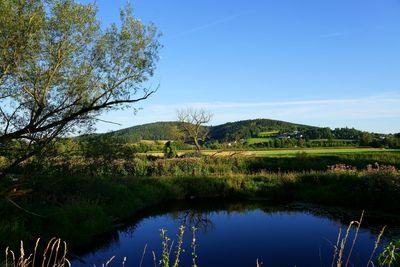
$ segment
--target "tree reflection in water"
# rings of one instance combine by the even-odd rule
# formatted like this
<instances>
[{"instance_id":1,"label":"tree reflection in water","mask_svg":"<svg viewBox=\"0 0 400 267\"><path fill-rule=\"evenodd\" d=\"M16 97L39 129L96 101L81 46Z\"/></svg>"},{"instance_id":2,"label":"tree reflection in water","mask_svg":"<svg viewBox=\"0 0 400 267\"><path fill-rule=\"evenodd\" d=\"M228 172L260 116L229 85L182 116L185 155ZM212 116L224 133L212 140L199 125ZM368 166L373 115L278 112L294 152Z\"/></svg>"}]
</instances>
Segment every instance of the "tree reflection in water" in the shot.
<instances>
[{"instance_id":1,"label":"tree reflection in water","mask_svg":"<svg viewBox=\"0 0 400 267\"><path fill-rule=\"evenodd\" d=\"M193 227L204 232L204 233L208 233L216 227L210 218L210 213L190 210L186 210L181 212L171 214L171 217L181 225L185 226L186 229L190 229Z\"/></svg>"}]
</instances>

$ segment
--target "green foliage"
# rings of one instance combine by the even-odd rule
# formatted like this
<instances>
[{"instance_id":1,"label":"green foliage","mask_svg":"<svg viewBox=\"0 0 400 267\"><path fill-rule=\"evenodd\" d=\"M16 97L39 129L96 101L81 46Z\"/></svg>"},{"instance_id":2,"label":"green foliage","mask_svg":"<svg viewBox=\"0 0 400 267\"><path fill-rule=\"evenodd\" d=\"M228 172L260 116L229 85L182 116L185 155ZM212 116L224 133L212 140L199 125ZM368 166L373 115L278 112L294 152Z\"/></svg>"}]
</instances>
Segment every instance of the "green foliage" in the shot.
<instances>
[{"instance_id":1,"label":"green foliage","mask_svg":"<svg viewBox=\"0 0 400 267\"><path fill-rule=\"evenodd\" d=\"M73 203L65 205L56 216L50 216L51 223L46 227L49 227L47 231L55 233L63 239L68 240L72 244L81 244L88 243L91 239L91 235L81 233L104 233L111 230L112 222L110 218L106 213L103 208L96 204L83 201L78 201Z\"/></svg>"},{"instance_id":2,"label":"green foliage","mask_svg":"<svg viewBox=\"0 0 400 267\"><path fill-rule=\"evenodd\" d=\"M105 29L101 29L97 14L97 7L93 4L81 4L74 0L58 0L52 1L38 0L26 1L5 0L0 2L0 146L7 146L11 143L16 146L15 140L19 140L19 155L14 155L11 167L41 152L45 148L56 138L67 133L89 130L100 113L105 110L125 108L148 97L155 92L142 86L153 74L158 57L159 43L156 29L153 24L146 25L134 17L130 7L121 10L120 25L113 24Z\"/></svg>"},{"instance_id":3,"label":"green foliage","mask_svg":"<svg viewBox=\"0 0 400 267\"><path fill-rule=\"evenodd\" d=\"M257 149L280 148L291 148L302 147L306 148L325 147L352 147L363 146L393 148L400 148L400 137L393 135L386 135L364 132L348 128L339 128L332 130L328 128L321 128L278 121L263 119L234 122L216 126L208 126L209 136L203 145L210 149ZM137 143L141 144L140 140L174 140L178 150L194 149L191 145L183 143L183 133L179 130L180 122L157 122L136 126L106 134L120 140L117 142L133 143ZM145 149L139 149L138 152L155 151L162 151L162 148L153 147Z\"/></svg>"},{"instance_id":4,"label":"green foliage","mask_svg":"<svg viewBox=\"0 0 400 267\"><path fill-rule=\"evenodd\" d=\"M400 240L396 240L398 241L393 241L386 245L384 249L381 253L378 258L378 262L379 266L388 267L395 266L399 266L400 264Z\"/></svg>"},{"instance_id":5,"label":"green foliage","mask_svg":"<svg viewBox=\"0 0 400 267\"><path fill-rule=\"evenodd\" d=\"M261 132L257 135L260 137L271 137L275 136L279 134L279 131L277 130L273 130L275 131L269 131Z\"/></svg>"},{"instance_id":6,"label":"green foliage","mask_svg":"<svg viewBox=\"0 0 400 267\"><path fill-rule=\"evenodd\" d=\"M178 238L174 253L175 255L175 259L171 259L171 251L173 243L173 240L171 245L170 243L171 239L172 238L169 238L167 234L167 230L163 229L160 230L160 234L162 241L162 253L160 261L160 266L165 267L179 267L181 253L185 251L182 247L183 243L183 239L185 231L185 226L181 225L179 229L179 233L177 236ZM171 266L170 261L173 260L173 262Z\"/></svg>"},{"instance_id":7,"label":"green foliage","mask_svg":"<svg viewBox=\"0 0 400 267\"><path fill-rule=\"evenodd\" d=\"M130 143L134 142L138 142L142 140L173 140L177 141L183 139L182 134L179 129L179 122L157 122L135 126L128 128L105 134L105 135L112 136L116 137L124 142Z\"/></svg>"},{"instance_id":8,"label":"green foliage","mask_svg":"<svg viewBox=\"0 0 400 267\"><path fill-rule=\"evenodd\" d=\"M5 168L9 165L8 160L6 157L2 156L0 156L0 170Z\"/></svg>"},{"instance_id":9,"label":"green foliage","mask_svg":"<svg viewBox=\"0 0 400 267\"><path fill-rule=\"evenodd\" d=\"M100 177L157 176L214 175L252 174L266 171L270 172L291 171L325 171L330 166L341 164L352 166L359 170L366 169L370 164L391 165L400 170L400 152L371 149L338 149L288 150L254 151L254 156L246 156L247 151L237 153L223 152L219 153L206 151L208 155L202 155L196 152L187 152L176 158L163 158L137 153L136 146L123 145L119 146L115 145L111 146L107 143L95 149L87 151L82 155L73 154L64 156L50 157L46 161L36 160L26 163L18 169L18 174L29 174L40 173L44 175L64 176L69 175L83 175Z\"/></svg>"},{"instance_id":10,"label":"green foliage","mask_svg":"<svg viewBox=\"0 0 400 267\"><path fill-rule=\"evenodd\" d=\"M165 143L163 151L164 153L165 158L176 158L177 154L176 148L174 142L170 141L169 141Z\"/></svg>"},{"instance_id":11,"label":"green foliage","mask_svg":"<svg viewBox=\"0 0 400 267\"><path fill-rule=\"evenodd\" d=\"M268 143L273 141L273 139L271 138L262 137L258 137L256 138L248 138L246 141L247 144L250 145L261 143Z\"/></svg>"},{"instance_id":12,"label":"green foliage","mask_svg":"<svg viewBox=\"0 0 400 267\"><path fill-rule=\"evenodd\" d=\"M303 125L295 124L287 122L265 119L258 119L254 120L248 120L229 123L224 124L216 126L210 128L210 137L217 140L222 141L229 141L236 140L245 139L253 137L259 137L261 133L270 132L282 132L299 130L303 130L314 127Z\"/></svg>"},{"instance_id":13,"label":"green foliage","mask_svg":"<svg viewBox=\"0 0 400 267\"><path fill-rule=\"evenodd\" d=\"M400 138L395 135L385 135L362 132L355 129L343 128L339 128L332 130L328 128L320 128L277 121L262 119L257 120L251 120L229 123L217 126L208 126L209 138L202 144L209 149L217 150L220 149L259 149L282 148L349 147L366 146L390 148L400 148ZM163 147L157 146L157 141L173 140L177 150L191 150L194 146L183 142L183 135L179 128L180 122L156 122L137 126L105 134L103 134L118 143L125 143L138 153L145 153L151 151L163 151ZM96 135L101 139L103 135Z\"/></svg>"}]
</instances>

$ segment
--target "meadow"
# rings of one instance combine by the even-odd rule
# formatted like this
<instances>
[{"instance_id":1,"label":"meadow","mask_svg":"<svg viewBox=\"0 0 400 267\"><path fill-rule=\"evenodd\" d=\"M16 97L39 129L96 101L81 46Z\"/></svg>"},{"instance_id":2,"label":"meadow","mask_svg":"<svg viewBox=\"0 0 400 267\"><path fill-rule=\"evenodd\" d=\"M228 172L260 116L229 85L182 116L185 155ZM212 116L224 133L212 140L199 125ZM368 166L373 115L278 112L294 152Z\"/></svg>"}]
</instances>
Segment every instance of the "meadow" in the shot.
<instances>
[{"instance_id":1,"label":"meadow","mask_svg":"<svg viewBox=\"0 0 400 267\"><path fill-rule=\"evenodd\" d=\"M324 148L288 148L266 149L234 149L236 148L228 149L208 149L202 150L202 154L210 156L229 156L238 155L254 157L295 157L301 154L307 155L324 156L356 155L365 154L385 154L389 152L394 153L400 153L400 149L373 148L369 147L335 147L331 148L328 147ZM142 155L148 155L160 157L164 157L164 153L161 151L151 151L144 153L139 153ZM188 153L196 151L194 150L178 150L177 152L178 156L183 156Z\"/></svg>"},{"instance_id":2,"label":"meadow","mask_svg":"<svg viewBox=\"0 0 400 267\"><path fill-rule=\"evenodd\" d=\"M242 153L245 155L259 157L294 157L300 153L304 153L310 155L318 155L335 156L341 154L349 154L372 153L376 153L395 152L400 153L400 149L371 148L351 147L346 147L342 148L337 146L336 148L300 148L292 149L294 148L283 149L279 149L247 150L243 150L223 151L205 150L204 154L210 155L220 151L222 154L237 153Z\"/></svg>"}]
</instances>

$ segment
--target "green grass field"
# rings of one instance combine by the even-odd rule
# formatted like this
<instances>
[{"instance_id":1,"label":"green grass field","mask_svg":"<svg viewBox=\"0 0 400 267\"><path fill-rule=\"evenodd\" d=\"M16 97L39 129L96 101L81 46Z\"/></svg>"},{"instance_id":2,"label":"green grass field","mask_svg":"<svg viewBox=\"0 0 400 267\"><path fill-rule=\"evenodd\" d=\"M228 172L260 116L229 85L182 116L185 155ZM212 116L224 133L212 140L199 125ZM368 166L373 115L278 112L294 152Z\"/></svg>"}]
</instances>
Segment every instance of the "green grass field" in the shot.
<instances>
[{"instance_id":1,"label":"green grass field","mask_svg":"<svg viewBox=\"0 0 400 267\"><path fill-rule=\"evenodd\" d=\"M254 144L263 143L274 140L271 138L263 137L259 137L257 138L249 138L246 140L247 144L251 145Z\"/></svg>"},{"instance_id":2,"label":"green grass field","mask_svg":"<svg viewBox=\"0 0 400 267\"><path fill-rule=\"evenodd\" d=\"M266 132L261 132L257 135L262 138L265 137L269 137L277 135L279 132L280 131L264 131Z\"/></svg>"},{"instance_id":3,"label":"green grass field","mask_svg":"<svg viewBox=\"0 0 400 267\"><path fill-rule=\"evenodd\" d=\"M346 139L331 139L331 141L336 142L344 142L349 143L356 142L356 140ZM311 139L313 140L309 140L309 142L326 142L330 140L328 139Z\"/></svg>"},{"instance_id":4,"label":"green grass field","mask_svg":"<svg viewBox=\"0 0 400 267\"><path fill-rule=\"evenodd\" d=\"M351 147L346 147L340 148L303 148L281 149L257 150L202 150L202 153L206 155L227 156L234 155L232 154L238 155L260 157L295 157L300 153L304 153L312 155L317 155L332 156L340 154L349 154L372 153L380 153L391 152L400 153L400 149L369 148ZM164 153L160 152L148 152L147 155L159 156L162 157ZM189 152L195 152L193 151L178 151L178 155L182 155Z\"/></svg>"},{"instance_id":5,"label":"green grass field","mask_svg":"<svg viewBox=\"0 0 400 267\"><path fill-rule=\"evenodd\" d=\"M169 141L167 140L146 140L144 139L139 142L141 143L150 144L154 145L155 144L165 144L165 143Z\"/></svg>"},{"instance_id":6,"label":"green grass field","mask_svg":"<svg viewBox=\"0 0 400 267\"><path fill-rule=\"evenodd\" d=\"M299 149L301 148L295 149L277 149L269 150L247 151L255 156L260 157L293 157L300 153L303 153L315 155L327 155L348 154L371 153L399 152L400 154L400 149L392 149L370 148L361 148L357 147L355 148L351 148L345 147L347 148L309 148Z\"/></svg>"}]
</instances>

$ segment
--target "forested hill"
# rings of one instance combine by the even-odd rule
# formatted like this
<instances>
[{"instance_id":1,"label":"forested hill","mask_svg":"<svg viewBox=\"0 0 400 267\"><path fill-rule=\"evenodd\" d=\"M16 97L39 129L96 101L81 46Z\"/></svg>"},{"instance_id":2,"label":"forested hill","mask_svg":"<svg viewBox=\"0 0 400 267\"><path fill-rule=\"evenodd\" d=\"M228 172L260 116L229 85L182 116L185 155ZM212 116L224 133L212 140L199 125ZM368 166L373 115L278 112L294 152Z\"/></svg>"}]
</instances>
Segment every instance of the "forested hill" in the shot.
<instances>
[{"instance_id":1,"label":"forested hill","mask_svg":"<svg viewBox=\"0 0 400 267\"><path fill-rule=\"evenodd\" d=\"M400 138L399 134L381 134L365 132L351 128L343 128L331 129L326 127L324 128L268 119L255 119L227 123L215 126L207 126L209 132L208 139L208 143L228 143L233 141L237 141L242 144L259 147L267 147L320 146L358 146L387 147L396 148L400 147ZM158 122L140 125L104 134L100 134L96 136L116 138L123 142L138 142L144 140L184 140L185 138L180 122L172 121L170 122Z\"/></svg>"},{"instance_id":2,"label":"forested hill","mask_svg":"<svg viewBox=\"0 0 400 267\"><path fill-rule=\"evenodd\" d=\"M110 136L119 138L129 142L135 142L143 140L175 140L179 138L182 134L179 127L179 122L157 122L135 126L112 132L104 134L107 136Z\"/></svg>"},{"instance_id":3,"label":"forested hill","mask_svg":"<svg viewBox=\"0 0 400 267\"><path fill-rule=\"evenodd\" d=\"M209 137L213 140L223 141L244 139L259 135L264 132L284 132L303 131L313 129L319 129L316 127L297 124L281 121L266 119L256 119L254 120L247 120L227 123L215 126L209 126ZM108 133L106 135L120 138L129 141L152 140L174 140L179 138L182 134L180 131L179 122L156 122L154 123L144 124Z\"/></svg>"},{"instance_id":4,"label":"forested hill","mask_svg":"<svg viewBox=\"0 0 400 267\"><path fill-rule=\"evenodd\" d=\"M255 119L253 120L246 120L226 123L218 126L210 127L210 135L211 139L220 140L233 140L246 139L248 138L262 135L263 133L267 135L273 132L280 133L287 132L300 131L304 131L312 129L319 129L316 127L292 123L288 122L268 119Z\"/></svg>"}]
</instances>

